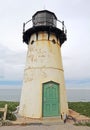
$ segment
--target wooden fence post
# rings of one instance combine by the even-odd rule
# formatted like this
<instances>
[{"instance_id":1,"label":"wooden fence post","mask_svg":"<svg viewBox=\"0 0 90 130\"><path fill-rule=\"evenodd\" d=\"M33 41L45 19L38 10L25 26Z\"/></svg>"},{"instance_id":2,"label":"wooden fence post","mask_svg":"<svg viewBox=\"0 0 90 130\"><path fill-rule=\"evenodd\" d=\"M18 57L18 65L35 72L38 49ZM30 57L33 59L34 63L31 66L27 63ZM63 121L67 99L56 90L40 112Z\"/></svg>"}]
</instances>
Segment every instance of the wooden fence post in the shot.
<instances>
[{"instance_id":1,"label":"wooden fence post","mask_svg":"<svg viewBox=\"0 0 90 130\"><path fill-rule=\"evenodd\" d=\"M3 118L3 120L6 120L7 110L7 105L6 103L5 108Z\"/></svg>"},{"instance_id":2,"label":"wooden fence post","mask_svg":"<svg viewBox=\"0 0 90 130\"><path fill-rule=\"evenodd\" d=\"M3 112L3 120L6 120L7 110L7 103L4 108L0 108L0 112Z\"/></svg>"}]
</instances>

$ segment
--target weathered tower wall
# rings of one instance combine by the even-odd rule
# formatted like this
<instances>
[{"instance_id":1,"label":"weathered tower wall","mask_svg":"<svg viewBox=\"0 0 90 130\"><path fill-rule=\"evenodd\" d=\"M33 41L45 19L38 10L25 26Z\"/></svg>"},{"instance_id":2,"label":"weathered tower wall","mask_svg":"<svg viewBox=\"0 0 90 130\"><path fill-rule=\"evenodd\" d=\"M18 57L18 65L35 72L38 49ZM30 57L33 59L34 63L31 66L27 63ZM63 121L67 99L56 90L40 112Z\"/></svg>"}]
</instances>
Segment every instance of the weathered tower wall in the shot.
<instances>
[{"instance_id":1,"label":"weathered tower wall","mask_svg":"<svg viewBox=\"0 0 90 130\"><path fill-rule=\"evenodd\" d=\"M38 33L38 37L37 39L37 34L35 33L32 34L29 40L28 46L28 50L27 54L26 63L24 74L24 77L22 90L21 97L19 114L22 116L33 118L42 118L43 116L43 84L49 82L53 82L58 83L59 87L59 98L58 102L59 110L59 117L64 111L64 113L68 113L68 108L66 96L66 92L64 78L64 73L62 63L61 51L60 44L60 40L56 37L57 36L53 33L48 34L47 31L39 31Z\"/></svg>"}]
</instances>

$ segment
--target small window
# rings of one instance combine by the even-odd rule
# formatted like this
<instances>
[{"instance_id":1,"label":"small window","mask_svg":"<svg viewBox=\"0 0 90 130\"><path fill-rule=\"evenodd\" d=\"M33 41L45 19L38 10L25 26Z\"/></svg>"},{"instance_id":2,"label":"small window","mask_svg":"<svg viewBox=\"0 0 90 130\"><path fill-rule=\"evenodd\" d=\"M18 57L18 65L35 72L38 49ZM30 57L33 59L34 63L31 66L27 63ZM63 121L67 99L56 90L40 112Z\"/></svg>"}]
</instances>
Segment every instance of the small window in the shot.
<instances>
[{"instance_id":1,"label":"small window","mask_svg":"<svg viewBox=\"0 0 90 130\"><path fill-rule=\"evenodd\" d=\"M54 38L52 41L55 45L56 42Z\"/></svg>"},{"instance_id":2,"label":"small window","mask_svg":"<svg viewBox=\"0 0 90 130\"><path fill-rule=\"evenodd\" d=\"M34 42L34 41L33 39L31 42L31 46Z\"/></svg>"}]
</instances>

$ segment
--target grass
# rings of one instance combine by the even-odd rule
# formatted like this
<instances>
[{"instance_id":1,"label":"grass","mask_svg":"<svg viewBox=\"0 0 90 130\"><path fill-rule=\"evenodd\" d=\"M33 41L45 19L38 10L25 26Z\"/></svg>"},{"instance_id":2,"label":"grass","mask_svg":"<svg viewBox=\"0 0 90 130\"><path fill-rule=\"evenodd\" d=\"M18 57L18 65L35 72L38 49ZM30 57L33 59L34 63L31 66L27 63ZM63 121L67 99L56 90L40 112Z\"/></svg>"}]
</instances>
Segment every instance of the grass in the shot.
<instances>
[{"instance_id":1,"label":"grass","mask_svg":"<svg viewBox=\"0 0 90 130\"><path fill-rule=\"evenodd\" d=\"M90 102L69 102L68 104L70 109L71 109L81 114L82 115L84 115L90 117Z\"/></svg>"},{"instance_id":2,"label":"grass","mask_svg":"<svg viewBox=\"0 0 90 130\"><path fill-rule=\"evenodd\" d=\"M90 117L90 102L69 102L68 104L69 108L81 114L82 115L86 115L84 116ZM90 122L77 122L79 123L75 123L74 125L79 126L86 126L90 127Z\"/></svg>"}]
</instances>

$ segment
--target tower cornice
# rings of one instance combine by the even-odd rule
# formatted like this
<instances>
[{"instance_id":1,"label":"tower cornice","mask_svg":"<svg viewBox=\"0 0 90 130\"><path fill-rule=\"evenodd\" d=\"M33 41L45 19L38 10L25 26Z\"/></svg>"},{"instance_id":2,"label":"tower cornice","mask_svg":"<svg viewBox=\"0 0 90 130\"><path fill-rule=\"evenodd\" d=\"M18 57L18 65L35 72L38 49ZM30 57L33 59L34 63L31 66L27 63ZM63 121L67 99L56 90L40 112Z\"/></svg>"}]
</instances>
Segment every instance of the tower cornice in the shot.
<instances>
[{"instance_id":1,"label":"tower cornice","mask_svg":"<svg viewBox=\"0 0 90 130\"><path fill-rule=\"evenodd\" d=\"M35 26L31 28L24 32L23 33L23 42L26 42L24 43L29 44L29 41L32 35L33 34L43 31L44 33L44 31L48 33L48 34L52 34L52 33L56 35L54 36L58 37L56 38L60 40L60 46L67 40L66 35L67 34L63 33L65 32L60 29L55 27L49 26Z\"/></svg>"}]
</instances>

